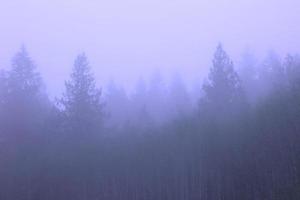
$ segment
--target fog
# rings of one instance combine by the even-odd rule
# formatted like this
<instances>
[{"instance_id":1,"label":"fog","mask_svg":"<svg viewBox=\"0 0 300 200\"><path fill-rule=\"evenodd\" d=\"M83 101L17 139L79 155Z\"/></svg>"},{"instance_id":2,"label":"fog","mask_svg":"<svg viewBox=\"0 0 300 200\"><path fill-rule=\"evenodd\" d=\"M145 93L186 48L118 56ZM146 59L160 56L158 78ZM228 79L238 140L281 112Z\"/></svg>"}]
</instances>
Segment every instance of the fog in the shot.
<instances>
[{"instance_id":1,"label":"fog","mask_svg":"<svg viewBox=\"0 0 300 200\"><path fill-rule=\"evenodd\" d=\"M48 91L52 97L59 95L62 91L64 82L71 70L74 57L83 50L88 56L99 85L105 85L112 79L129 89L133 88L136 81L142 76L147 77L155 71L160 70L163 75L168 76L175 72L180 72L189 85L204 77L208 70L211 62L211 56L217 43L222 42L234 61L238 62L241 53L246 48L251 48L260 59L268 50L273 49L281 55L298 52L300 44L299 37L300 29L297 25L300 19L300 2L295 0L269 0L265 1L255 0L238 1L234 0L214 0L208 1L184 0L156 0L146 1L130 0L126 1L118 0L109 1L83 0L48 1L44 0L14 0L6 1L2 0L0 8L0 24L1 28L0 39L0 69L8 66L12 56L19 48L21 44L25 44L38 66L41 73L47 84Z\"/></svg>"},{"instance_id":2,"label":"fog","mask_svg":"<svg viewBox=\"0 0 300 200\"><path fill-rule=\"evenodd\" d=\"M92 0L80 1L9 0L1 2L0 11L0 194L0 200L218 200L300 200L300 39L300 5L298 1L252 0L236 1L232 0L192 1L169 0L161 1L113 0L108 2Z\"/></svg>"}]
</instances>

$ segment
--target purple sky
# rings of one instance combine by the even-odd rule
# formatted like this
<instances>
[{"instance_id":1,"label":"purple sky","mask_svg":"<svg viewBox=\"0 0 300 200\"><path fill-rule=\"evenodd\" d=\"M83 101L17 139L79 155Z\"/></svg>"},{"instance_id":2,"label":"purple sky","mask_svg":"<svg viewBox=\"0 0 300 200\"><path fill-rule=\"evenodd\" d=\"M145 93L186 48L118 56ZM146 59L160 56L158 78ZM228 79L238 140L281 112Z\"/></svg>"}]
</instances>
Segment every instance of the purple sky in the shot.
<instances>
[{"instance_id":1,"label":"purple sky","mask_svg":"<svg viewBox=\"0 0 300 200\"><path fill-rule=\"evenodd\" d=\"M22 43L24 43L37 64L51 95L59 94L63 87L63 81L68 78L74 58L78 52L86 51L99 83L104 85L111 77L130 88L140 75L147 75L156 69L168 74L175 71L179 71L185 79L192 81L203 76L209 67L212 54L218 42L221 41L232 58L237 61L239 56L246 47L253 49L259 57L265 52L272 48L281 54L300 52L300 0L163 0L50 0L1 0L0 9L0 69L8 66L12 56L18 49Z\"/></svg>"}]
</instances>

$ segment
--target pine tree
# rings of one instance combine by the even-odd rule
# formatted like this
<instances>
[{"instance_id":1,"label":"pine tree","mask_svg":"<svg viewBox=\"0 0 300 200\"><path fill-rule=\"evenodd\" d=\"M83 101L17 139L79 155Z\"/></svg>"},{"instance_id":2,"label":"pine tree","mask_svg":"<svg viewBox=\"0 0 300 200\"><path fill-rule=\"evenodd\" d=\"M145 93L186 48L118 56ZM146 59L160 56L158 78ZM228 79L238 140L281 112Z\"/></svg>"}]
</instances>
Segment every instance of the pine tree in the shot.
<instances>
[{"instance_id":1,"label":"pine tree","mask_svg":"<svg viewBox=\"0 0 300 200\"><path fill-rule=\"evenodd\" d=\"M101 101L101 90L96 87L95 79L93 75L90 70L89 64L87 58L85 54L79 54L75 60L73 70L71 74L70 80L65 83L66 90L63 97L61 101L66 119L67 127L71 129L74 132L82 134L97 131L99 127L101 127L103 120L103 104Z\"/></svg>"},{"instance_id":2,"label":"pine tree","mask_svg":"<svg viewBox=\"0 0 300 200\"><path fill-rule=\"evenodd\" d=\"M12 60L12 67L10 71L9 72L9 80L10 94L15 95L17 95L14 97L21 97L23 101L24 99L22 98L26 97L30 98L34 97L38 97L38 95L40 95L42 83L40 74L36 71L36 67L34 63L29 56L25 46L22 46L20 50L14 57Z\"/></svg>"},{"instance_id":3,"label":"pine tree","mask_svg":"<svg viewBox=\"0 0 300 200\"><path fill-rule=\"evenodd\" d=\"M21 132L16 129L22 130L20 129L25 129L22 132L37 129L43 122L45 107L45 103L48 102L46 95L42 92L43 87L43 83L40 74L36 71L36 67L34 63L30 57L25 47L23 45L19 52L13 57L11 69L7 72L6 79L5 89L6 93L4 98L5 106L6 111L7 125L14 129L14 132Z\"/></svg>"},{"instance_id":4,"label":"pine tree","mask_svg":"<svg viewBox=\"0 0 300 200\"><path fill-rule=\"evenodd\" d=\"M204 98L201 99L201 104L203 104L199 106L204 106L208 108L221 114L222 113L230 112L234 111L234 108L238 108L241 104L243 104L245 99L244 94L242 88L241 82L238 75L234 69L233 64L226 52L223 49L222 45L219 44L213 58L213 66L211 67L208 79L208 82L203 85L203 89L205 94Z\"/></svg>"},{"instance_id":5,"label":"pine tree","mask_svg":"<svg viewBox=\"0 0 300 200\"><path fill-rule=\"evenodd\" d=\"M43 83L40 75L36 70L36 66L23 45L19 52L13 57L11 67L6 73L1 75L0 86L1 109L0 113L1 145L0 151L3 157L6 157L5 165L1 166L1 176L5 180L9 178L14 181L4 185L0 182L1 187L4 186L10 188L7 192L9 199L16 199L25 196L32 198L32 191L36 189L33 181L37 178L36 173L41 163L43 150L45 131L44 126L47 115L47 100L46 96L43 92ZM2 173L4 168L5 174ZM5 152L1 150L6 149Z\"/></svg>"}]
</instances>

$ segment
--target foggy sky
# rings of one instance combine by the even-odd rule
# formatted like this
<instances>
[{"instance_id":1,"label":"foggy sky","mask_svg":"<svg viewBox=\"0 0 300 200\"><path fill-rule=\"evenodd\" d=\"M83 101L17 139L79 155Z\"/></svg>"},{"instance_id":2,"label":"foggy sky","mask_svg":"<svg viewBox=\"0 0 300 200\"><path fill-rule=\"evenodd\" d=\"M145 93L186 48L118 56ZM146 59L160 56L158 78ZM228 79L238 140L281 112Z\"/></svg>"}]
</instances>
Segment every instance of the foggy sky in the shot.
<instances>
[{"instance_id":1,"label":"foggy sky","mask_svg":"<svg viewBox=\"0 0 300 200\"><path fill-rule=\"evenodd\" d=\"M300 1L296 0L158 0L50 0L0 0L0 69L9 66L11 58L19 48L21 44L25 44L36 63L46 83L50 95L59 95L63 87L63 81L68 78L75 56L83 50L88 56L92 67L100 84L104 84L112 78L129 87L142 75L147 75L158 69L163 73L179 71L185 79L192 81L203 76L209 67L213 52L218 42L222 42L235 61L246 47L253 49L258 56L262 56L268 49L273 49L283 55L289 52L293 53L300 52Z\"/></svg>"}]
</instances>

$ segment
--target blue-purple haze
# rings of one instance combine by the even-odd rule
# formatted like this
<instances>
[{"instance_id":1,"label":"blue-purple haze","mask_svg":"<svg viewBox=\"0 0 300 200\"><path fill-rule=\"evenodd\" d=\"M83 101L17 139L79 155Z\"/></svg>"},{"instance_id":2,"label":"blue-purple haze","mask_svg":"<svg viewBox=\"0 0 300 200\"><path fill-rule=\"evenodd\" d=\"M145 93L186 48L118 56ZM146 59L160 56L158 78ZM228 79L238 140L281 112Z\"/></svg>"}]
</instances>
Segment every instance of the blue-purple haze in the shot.
<instances>
[{"instance_id":1,"label":"blue-purple haze","mask_svg":"<svg viewBox=\"0 0 300 200\"><path fill-rule=\"evenodd\" d=\"M7 67L13 54L17 51L21 44L25 44L36 63L47 85L48 91L52 96L59 94L63 88L64 80L68 78L75 56L82 51L86 52L97 78L98 83L102 85L112 78L127 87L132 87L133 83L141 76L146 76L158 69L164 74L169 74L176 71L180 72L185 79L192 82L205 74L210 65L212 54L218 42L222 42L225 48L235 61L238 61L240 55L246 47L253 49L257 56L261 57L268 49L274 49L281 55L288 53L300 52L300 1L296 0L167 0L113 0L107 1L91 0L1 0L0 7L0 68Z\"/></svg>"}]
</instances>

